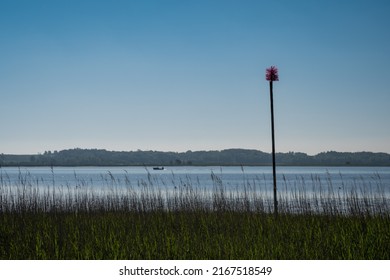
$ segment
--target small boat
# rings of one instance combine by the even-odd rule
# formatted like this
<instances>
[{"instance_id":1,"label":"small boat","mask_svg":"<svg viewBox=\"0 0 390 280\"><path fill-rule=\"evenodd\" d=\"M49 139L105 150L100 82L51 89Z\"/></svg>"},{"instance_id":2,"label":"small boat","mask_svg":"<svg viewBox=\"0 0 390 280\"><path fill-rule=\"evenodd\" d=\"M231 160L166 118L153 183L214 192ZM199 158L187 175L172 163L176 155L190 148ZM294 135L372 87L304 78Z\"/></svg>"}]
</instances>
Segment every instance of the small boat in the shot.
<instances>
[{"instance_id":1,"label":"small boat","mask_svg":"<svg viewBox=\"0 0 390 280\"><path fill-rule=\"evenodd\" d=\"M153 170L165 170L165 168L163 167L153 167Z\"/></svg>"}]
</instances>

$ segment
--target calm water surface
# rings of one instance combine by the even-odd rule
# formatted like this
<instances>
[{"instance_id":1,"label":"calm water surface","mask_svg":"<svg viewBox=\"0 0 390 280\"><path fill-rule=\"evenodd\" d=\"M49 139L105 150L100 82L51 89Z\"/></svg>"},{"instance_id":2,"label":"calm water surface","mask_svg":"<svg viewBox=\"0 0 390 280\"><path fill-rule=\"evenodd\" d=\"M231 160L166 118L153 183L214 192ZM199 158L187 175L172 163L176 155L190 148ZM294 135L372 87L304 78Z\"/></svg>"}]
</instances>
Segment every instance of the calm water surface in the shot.
<instances>
[{"instance_id":1,"label":"calm water surface","mask_svg":"<svg viewBox=\"0 0 390 280\"><path fill-rule=\"evenodd\" d=\"M49 187L65 187L69 188L88 187L96 189L117 188L136 188L144 186L152 186L153 188L168 189L180 187L192 187L208 189L221 186L226 189L237 190L247 188L266 193L272 193L272 167L242 167L238 166L228 167L206 167L182 166L178 167L167 167L163 170L155 170L151 167L56 167L52 168L48 167L0 167L0 187L24 186ZM277 167L278 188L281 193L299 190L310 192L317 192L325 190L348 192L352 190L380 192L390 196L390 167Z\"/></svg>"}]
</instances>

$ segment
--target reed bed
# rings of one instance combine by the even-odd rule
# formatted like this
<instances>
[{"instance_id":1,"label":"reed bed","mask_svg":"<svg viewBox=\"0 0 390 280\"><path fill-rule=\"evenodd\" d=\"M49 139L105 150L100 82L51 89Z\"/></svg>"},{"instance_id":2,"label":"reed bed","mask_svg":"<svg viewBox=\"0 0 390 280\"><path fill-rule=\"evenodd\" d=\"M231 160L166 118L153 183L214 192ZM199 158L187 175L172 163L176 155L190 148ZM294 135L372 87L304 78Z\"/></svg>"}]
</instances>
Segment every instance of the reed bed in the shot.
<instances>
[{"instance_id":1,"label":"reed bed","mask_svg":"<svg viewBox=\"0 0 390 280\"><path fill-rule=\"evenodd\" d=\"M31 175L20 173L17 182L12 182L6 174L0 173L0 259L390 259L390 205L385 186L378 180L376 185L355 184L350 188L334 187L331 180L324 182L314 176L310 182L299 179L291 183L284 179L279 194L279 216L273 215L273 200L258 183L243 180L242 185L235 188L227 187L219 176L211 174L213 185L212 189L206 189L188 179L175 181L170 184L161 183L149 173L146 179L133 184L127 174L121 182L110 172L102 175L103 187L97 188L85 180L78 180L76 184L58 184L54 181L32 180ZM311 184L312 191L305 185Z\"/></svg>"}]
</instances>

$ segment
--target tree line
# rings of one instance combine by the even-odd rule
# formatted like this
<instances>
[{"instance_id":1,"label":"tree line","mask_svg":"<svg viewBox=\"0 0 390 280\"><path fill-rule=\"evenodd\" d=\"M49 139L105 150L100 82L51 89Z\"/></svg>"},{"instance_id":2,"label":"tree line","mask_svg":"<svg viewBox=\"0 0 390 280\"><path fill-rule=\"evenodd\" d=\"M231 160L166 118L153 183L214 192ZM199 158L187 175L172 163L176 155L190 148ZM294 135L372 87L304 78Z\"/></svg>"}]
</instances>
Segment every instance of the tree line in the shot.
<instances>
[{"instance_id":1,"label":"tree line","mask_svg":"<svg viewBox=\"0 0 390 280\"><path fill-rule=\"evenodd\" d=\"M210 165L224 166L229 165L244 165L248 166L255 165L271 165L272 161L271 154L256 150L242 149L229 149L218 151L198 151L176 152L144 151L109 151L101 149L81 149L78 148L59 151L46 151L42 154L26 155L22 155L0 154L0 166L140 166L144 165L149 166ZM276 159L277 165L296 166L390 166L390 154L385 153L359 152L352 153L348 152L343 152L327 151L313 156L298 152L276 153Z\"/></svg>"}]
</instances>

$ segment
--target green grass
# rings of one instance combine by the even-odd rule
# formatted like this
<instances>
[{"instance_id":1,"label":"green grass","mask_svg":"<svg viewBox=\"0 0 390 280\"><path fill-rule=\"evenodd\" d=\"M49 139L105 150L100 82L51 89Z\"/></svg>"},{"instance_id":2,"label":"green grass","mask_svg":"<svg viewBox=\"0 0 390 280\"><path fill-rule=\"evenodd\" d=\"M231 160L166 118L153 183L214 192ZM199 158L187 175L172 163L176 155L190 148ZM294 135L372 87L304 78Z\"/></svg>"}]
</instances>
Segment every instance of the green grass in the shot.
<instances>
[{"instance_id":1,"label":"green grass","mask_svg":"<svg viewBox=\"0 0 390 280\"><path fill-rule=\"evenodd\" d=\"M79 213L0 214L0 259L7 259L216 259L390 259L390 217L353 217L281 214L277 219L272 214L228 212L169 212L162 211L145 213L119 212Z\"/></svg>"},{"instance_id":2,"label":"green grass","mask_svg":"<svg viewBox=\"0 0 390 280\"><path fill-rule=\"evenodd\" d=\"M36 189L25 179L16 189L0 184L0 259L57 259L191 259L367 259L390 259L390 215L388 199L383 196L360 197L353 192L346 196L331 197L321 194L317 197L310 197L298 192L288 200L280 200L279 216L271 214L272 204L260 194L244 188L244 193L228 193L218 181L212 193L180 186L172 193L158 191L147 184L139 192L132 189L121 192L114 188L105 193L95 193L89 189L72 191L68 188L60 190L50 186L42 192Z\"/></svg>"}]
</instances>

